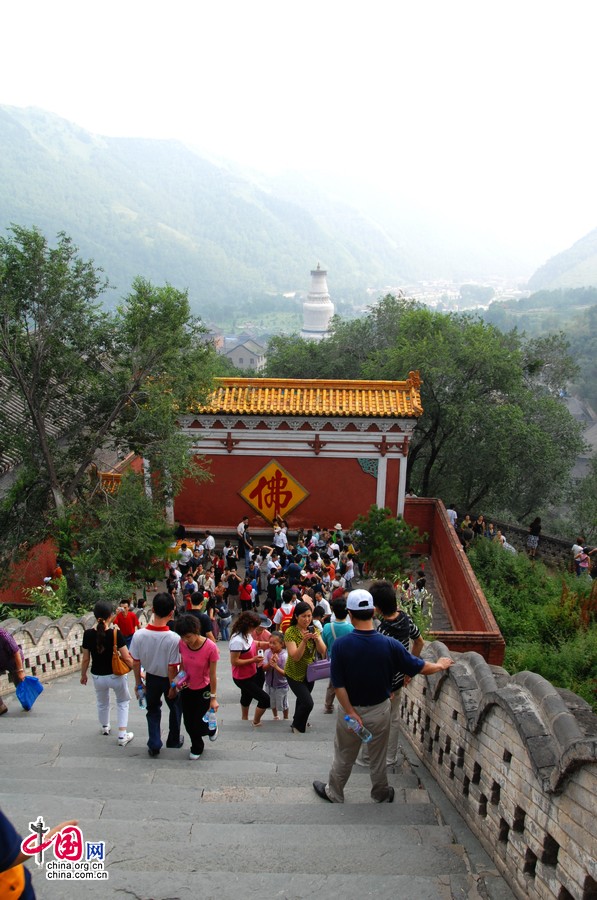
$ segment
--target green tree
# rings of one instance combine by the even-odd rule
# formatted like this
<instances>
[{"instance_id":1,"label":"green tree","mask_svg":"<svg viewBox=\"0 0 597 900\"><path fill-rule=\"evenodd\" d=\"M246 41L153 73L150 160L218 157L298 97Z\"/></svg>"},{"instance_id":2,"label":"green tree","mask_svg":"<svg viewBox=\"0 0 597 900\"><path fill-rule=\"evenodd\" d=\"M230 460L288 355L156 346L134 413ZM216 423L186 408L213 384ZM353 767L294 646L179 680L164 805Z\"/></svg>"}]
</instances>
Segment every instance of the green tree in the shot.
<instances>
[{"instance_id":1,"label":"green tree","mask_svg":"<svg viewBox=\"0 0 597 900\"><path fill-rule=\"evenodd\" d=\"M474 316L436 313L409 300L386 295L360 319L345 322L335 319L329 338L309 348L296 336L281 342L268 360L268 375L282 377L404 379L411 370L419 370L423 381L421 392L424 413L415 426L409 454L408 477L416 492L425 496L442 496L469 510L479 506L510 511L521 520L545 504L558 500L569 479L570 468L582 446L581 430L558 397L558 392L575 373L563 334L528 341L515 330L505 334Z\"/></svg>"},{"instance_id":2,"label":"green tree","mask_svg":"<svg viewBox=\"0 0 597 900\"><path fill-rule=\"evenodd\" d=\"M132 589L154 581L163 573L163 561L167 548L172 540L172 530L164 518L162 506L146 493L143 476L129 471L123 478L118 490L112 494L96 495L93 503L86 505L86 524L77 531L77 552L72 561L76 576L71 590L88 609L99 596L117 601L129 595Z\"/></svg>"},{"instance_id":3,"label":"green tree","mask_svg":"<svg viewBox=\"0 0 597 900\"><path fill-rule=\"evenodd\" d=\"M597 540L597 458L593 457L590 462L587 474L574 485L571 492L572 521L574 521L570 530L581 535L593 543Z\"/></svg>"},{"instance_id":4,"label":"green tree","mask_svg":"<svg viewBox=\"0 0 597 900\"><path fill-rule=\"evenodd\" d=\"M157 475L153 485L157 500L175 492L185 474L201 478L201 466L191 465L187 444L176 428L177 416L210 387L214 349L203 340L203 328L191 317L187 294L169 286L156 287L139 277L117 311L104 311L98 300L108 284L99 269L80 259L70 239L61 233L54 248L38 230L12 226L10 237L0 239L0 379L11 404L0 411L0 447L19 463L12 486L0 505L0 556L6 568L15 556L15 548L25 548L67 520L73 503L82 508L98 486L92 466L100 450L124 454L135 452L147 457Z\"/></svg>"},{"instance_id":5,"label":"green tree","mask_svg":"<svg viewBox=\"0 0 597 900\"><path fill-rule=\"evenodd\" d=\"M416 543L422 538L417 528L410 527L402 517L394 517L389 508L382 508L372 505L366 515L359 516L353 524L352 528L359 533L360 558L369 565L370 572L377 578L387 578L394 581L404 572L408 564L408 554Z\"/></svg>"}]
</instances>

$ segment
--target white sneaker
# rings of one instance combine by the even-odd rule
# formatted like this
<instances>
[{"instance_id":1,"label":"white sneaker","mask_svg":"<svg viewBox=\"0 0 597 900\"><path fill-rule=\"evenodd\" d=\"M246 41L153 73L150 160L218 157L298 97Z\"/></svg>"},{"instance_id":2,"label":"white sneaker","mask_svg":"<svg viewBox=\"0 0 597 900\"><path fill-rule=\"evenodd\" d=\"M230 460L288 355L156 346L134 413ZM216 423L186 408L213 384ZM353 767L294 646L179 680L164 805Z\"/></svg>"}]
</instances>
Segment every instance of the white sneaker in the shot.
<instances>
[{"instance_id":1,"label":"white sneaker","mask_svg":"<svg viewBox=\"0 0 597 900\"><path fill-rule=\"evenodd\" d=\"M208 731L208 734L209 740L213 742L217 739L219 731L219 727L217 725L215 731Z\"/></svg>"},{"instance_id":2,"label":"white sneaker","mask_svg":"<svg viewBox=\"0 0 597 900\"><path fill-rule=\"evenodd\" d=\"M189 759L192 760L197 760L201 758L201 754L195 754L191 752L189 752Z\"/></svg>"},{"instance_id":3,"label":"white sneaker","mask_svg":"<svg viewBox=\"0 0 597 900\"><path fill-rule=\"evenodd\" d=\"M111 729L109 723L108 725L102 726L101 727L101 733L104 735L109 735Z\"/></svg>"},{"instance_id":4,"label":"white sneaker","mask_svg":"<svg viewBox=\"0 0 597 900\"><path fill-rule=\"evenodd\" d=\"M123 734L118 736L118 743L119 747L123 747L127 745L133 739L134 735L132 732L126 732Z\"/></svg>"}]
</instances>

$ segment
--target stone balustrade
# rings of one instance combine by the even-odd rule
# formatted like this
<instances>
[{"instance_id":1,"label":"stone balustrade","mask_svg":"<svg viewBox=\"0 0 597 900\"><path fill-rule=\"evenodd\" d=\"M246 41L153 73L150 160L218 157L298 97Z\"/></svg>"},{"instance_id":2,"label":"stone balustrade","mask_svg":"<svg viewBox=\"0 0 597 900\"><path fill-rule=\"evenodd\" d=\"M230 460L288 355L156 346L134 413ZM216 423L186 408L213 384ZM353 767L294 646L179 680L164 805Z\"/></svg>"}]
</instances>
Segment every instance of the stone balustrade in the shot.
<instances>
[{"instance_id":1,"label":"stone balustrade","mask_svg":"<svg viewBox=\"0 0 597 900\"><path fill-rule=\"evenodd\" d=\"M576 539L577 535L573 535L571 540L567 540L554 536L542 533L540 537L537 553L537 559L554 568L560 568L573 572L571 548ZM486 517L487 521L492 521L497 529L502 531L508 542L519 552L526 552L526 543L528 535L528 528L501 521L490 517Z\"/></svg>"},{"instance_id":2,"label":"stone balustrade","mask_svg":"<svg viewBox=\"0 0 597 900\"><path fill-rule=\"evenodd\" d=\"M26 675L35 675L43 682L79 669L81 660L81 647L84 630L93 626L96 620L91 612L81 617L70 614L65 615L56 620L45 617L38 617L30 622L22 623L14 617L0 622L0 627L10 632L23 652ZM9 682L7 673L0 673L0 696L14 690L14 686ZM143 612L140 618L141 624L146 624Z\"/></svg>"},{"instance_id":3,"label":"stone balustrade","mask_svg":"<svg viewBox=\"0 0 597 900\"><path fill-rule=\"evenodd\" d=\"M499 667L489 666L478 653L451 654L457 660L449 671L427 678L415 677L403 691L401 711L404 730L412 747L486 849L517 895L542 900L586 900L597 897L597 839L594 819L597 800L597 718L587 703L573 693L555 688L539 675L525 671L512 676ZM435 642L426 646L424 655L432 660L451 653L442 643Z\"/></svg>"}]
</instances>

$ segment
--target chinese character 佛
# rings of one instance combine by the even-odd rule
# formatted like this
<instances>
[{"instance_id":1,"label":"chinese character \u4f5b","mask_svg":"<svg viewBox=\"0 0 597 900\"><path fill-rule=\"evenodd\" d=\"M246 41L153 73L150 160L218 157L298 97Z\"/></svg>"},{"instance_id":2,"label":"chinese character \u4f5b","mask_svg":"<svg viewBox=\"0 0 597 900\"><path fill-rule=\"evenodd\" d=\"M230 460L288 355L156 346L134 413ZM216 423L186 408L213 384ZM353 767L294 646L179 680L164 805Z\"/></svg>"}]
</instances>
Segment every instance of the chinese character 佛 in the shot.
<instances>
[{"instance_id":1,"label":"chinese character \u4f5b","mask_svg":"<svg viewBox=\"0 0 597 900\"><path fill-rule=\"evenodd\" d=\"M286 489L288 484L288 480L279 469L276 469L273 476L268 479L263 475L249 496L251 500L256 500L259 509L273 510L277 514L284 510L292 500L292 491Z\"/></svg>"}]
</instances>

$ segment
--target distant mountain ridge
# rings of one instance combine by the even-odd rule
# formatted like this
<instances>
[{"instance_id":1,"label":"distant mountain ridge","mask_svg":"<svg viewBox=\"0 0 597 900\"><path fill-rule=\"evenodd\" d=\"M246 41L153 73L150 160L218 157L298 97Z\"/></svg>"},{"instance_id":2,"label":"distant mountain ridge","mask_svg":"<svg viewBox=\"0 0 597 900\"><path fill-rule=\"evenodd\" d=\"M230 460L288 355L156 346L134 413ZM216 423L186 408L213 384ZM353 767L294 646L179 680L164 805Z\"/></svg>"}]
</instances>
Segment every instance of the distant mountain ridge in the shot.
<instances>
[{"instance_id":1,"label":"distant mountain ridge","mask_svg":"<svg viewBox=\"0 0 597 900\"><path fill-rule=\"evenodd\" d=\"M555 290L559 288L569 288L592 287L597 286L597 229L594 229L567 249L552 257L533 274L528 283L528 287L532 290Z\"/></svg>"},{"instance_id":2,"label":"distant mountain ridge","mask_svg":"<svg viewBox=\"0 0 597 900\"><path fill-rule=\"evenodd\" d=\"M100 137L45 111L0 106L0 228L4 234L9 223L39 226L51 241L60 230L70 234L82 253L102 267L115 287L114 299L125 293L138 273L160 284L166 281L179 288L188 288L193 310L201 313L251 297L276 292L309 288L309 272L319 260L330 270L334 295L355 299L373 284L397 283L411 277L409 262L383 230L351 208L320 198L300 203L206 160L178 141Z\"/></svg>"}]
</instances>

